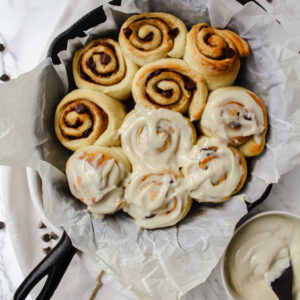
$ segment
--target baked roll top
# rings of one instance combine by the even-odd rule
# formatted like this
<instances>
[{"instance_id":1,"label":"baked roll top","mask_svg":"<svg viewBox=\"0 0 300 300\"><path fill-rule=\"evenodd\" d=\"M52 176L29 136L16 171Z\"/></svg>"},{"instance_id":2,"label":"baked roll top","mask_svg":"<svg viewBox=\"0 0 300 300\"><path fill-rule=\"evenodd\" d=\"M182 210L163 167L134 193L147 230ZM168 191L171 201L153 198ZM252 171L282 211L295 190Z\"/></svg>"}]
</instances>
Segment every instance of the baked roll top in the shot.
<instances>
[{"instance_id":1,"label":"baked roll top","mask_svg":"<svg viewBox=\"0 0 300 300\"><path fill-rule=\"evenodd\" d=\"M97 215L112 214L121 208L123 203L123 181L129 173L132 167L124 154L121 148L117 147L89 146L76 151L69 159L66 165L66 174L71 193L84 204L88 206L88 209L92 214Z\"/></svg>"},{"instance_id":2,"label":"baked roll top","mask_svg":"<svg viewBox=\"0 0 300 300\"><path fill-rule=\"evenodd\" d=\"M210 90L211 90L221 87L228 86L233 84L240 68L240 57L246 57L250 55L250 49L248 43L234 32L227 30L220 30L210 26L204 22L193 26L187 36L187 40L184 59L190 66L199 72L205 79Z\"/></svg>"},{"instance_id":3,"label":"baked roll top","mask_svg":"<svg viewBox=\"0 0 300 300\"><path fill-rule=\"evenodd\" d=\"M145 108L166 108L183 114L187 112L191 120L199 120L203 111L206 102L207 94L207 88L204 79L196 72L191 69L184 61L177 59L166 58L146 65L137 72L133 81L132 90L133 97L136 103L142 104Z\"/></svg>"},{"instance_id":4,"label":"baked roll top","mask_svg":"<svg viewBox=\"0 0 300 300\"><path fill-rule=\"evenodd\" d=\"M134 15L127 19L122 26L119 35L119 42L123 52L137 64L141 66L159 59L166 57L180 58L183 56L185 47L187 30L185 24L179 19L171 14L160 12L155 12L151 13L146 13Z\"/></svg>"},{"instance_id":5,"label":"baked roll top","mask_svg":"<svg viewBox=\"0 0 300 300\"><path fill-rule=\"evenodd\" d=\"M252 92L242 87L233 86L216 89L210 94L201 121L201 130L205 135L217 137L234 146L238 146L241 152L247 157L258 155L264 149L265 143L265 137L267 129L267 113L264 105L261 99Z\"/></svg>"},{"instance_id":6,"label":"baked roll top","mask_svg":"<svg viewBox=\"0 0 300 300\"><path fill-rule=\"evenodd\" d=\"M58 139L65 147L73 151L75 151L85 146L94 144L106 146L119 145L120 141L117 135L117 131L121 125L126 113L123 105L118 101L100 92L83 89L78 89L71 92L64 97L58 105L56 110L54 122L55 131Z\"/></svg>"},{"instance_id":7,"label":"baked roll top","mask_svg":"<svg viewBox=\"0 0 300 300\"><path fill-rule=\"evenodd\" d=\"M133 78L138 68L134 62L123 54L119 45L116 41L108 38L99 38L101 39L94 40L89 43L83 48L77 51L76 52L73 59L73 74L76 85L80 88L88 88L94 90L100 91L119 100L125 100L129 98L131 93L131 86Z\"/></svg>"}]
</instances>

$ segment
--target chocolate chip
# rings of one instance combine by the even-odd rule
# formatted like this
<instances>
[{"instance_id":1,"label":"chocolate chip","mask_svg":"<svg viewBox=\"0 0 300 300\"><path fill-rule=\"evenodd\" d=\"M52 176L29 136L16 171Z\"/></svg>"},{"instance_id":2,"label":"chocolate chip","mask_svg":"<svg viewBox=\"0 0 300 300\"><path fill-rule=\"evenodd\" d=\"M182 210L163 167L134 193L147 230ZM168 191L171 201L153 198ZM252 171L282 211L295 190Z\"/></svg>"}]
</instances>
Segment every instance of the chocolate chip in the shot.
<instances>
[{"instance_id":1,"label":"chocolate chip","mask_svg":"<svg viewBox=\"0 0 300 300\"><path fill-rule=\"evenodd\" d=\"M87 130L83 132L82 137L86 138L87 137L88 137L91 131L91 129L87 129Z\"/></svg>"},{"instance_id":2,"label":"chocolate chip","mask_svg":"<svg viewBox=\"0 0 300 300\"><path fill-rule=\"evenodd\" d=\"M241 128L241 124L239 122L233 121L229 123L228 126L234 129L238 129Z\"/></svg>"},{"instance_id":3,"label":"chocolate chip","mask_svg":"<svg viewBox=\"0 0 300 300\"><path fill-rule=\"evenodd\" d=\"M1 43L0 44L0 52L4 51L5 50L5 46Z\"/></svg>"},{"instance_id":4,"label":"chocolate chip","mask_svg":"<svg viewBox=\"0 0 300 300\"><path fill-rule=\"evenodd\" d=\"M10 80L10 78L7 74L3 74L0 78L0 80L5 82Z\"/></svg>"},{"instance_id":5,"label":"chocolate chip","mask_svg":"<svg viewBox=\"0 0 300 300\"><path fill-rule=\"evenodd\" d=\"M175 181L172 179L168 182L171 184Z\"/></svg>"},{"instance_id":6,"label":"chocolate chip","mask_svg":"<svg viewBox=\"0 0 300 300\"><path fill-rule=\"evenodd\" d=\"M171 39L175 39L179 32L179 30L177 27L169 31L169 35Z\"/></svg>"},{"instance_id":7,"label":"chocolate chip","mask_svg":"<svg viewBox=\"0 0 300 300\"><path fill-rule=\"evenodd\" d=\"M173 90L171 89L167 89L169 90L163 90L161 94L165 97L168 98L172 97L173 93Z\"/></svg>"},{"instance_id":8,"label":"chocolate chip","mask_svg":"<svg viewBox=\"0 0 300 300\"><path fill-rule=\"evenodd\" d=\"M100 60L101 64L106 65L111 61L111 58L109 54L108 56L108 54L104 52L100 52Z\"/></svg>"},{"instance_id":9,"label":"chocolate chip","mask_svg":"<svg viewBox=\"0 0 300 300\"><path fill-rule=\"evenodd\" d=\"M203 24L205 25L201 25L199 28L199 32L200 31L204 28L208 28L209 26L207 24Z\"/></svg>"},{"instance_id":10,"label":"chocolate chip","mask_svg":"<svg viewBox=\"0 0 300 300\"><path fill-rule=\"evenodd\" d=\"M44 242L49 242L51 240L50 235L51 234L43 234L45 235L41 235L43 236L41 237Z\"/></svg>"},{"instance_id":11,"label":"chocolate chip","mask_svg":"<svg viewBox=\"0 0 300 300\"><path fill-rule=\"evenodd\" d=\"M42 249L45 254L47 255L51 252L52 248L51 247L47 247Z\"/></svg>"},{"instance_id":12,"label":"chocolate chip","mask_svg":"<svg viewBox=\"0 0 300 300\"><path fill-rule=\"evenodd\" d=\"M4 222L0 222L0 230L4 229L5 227L5 223Z\"/></svg>"},{"instance_id":13,"label":"chocolate chip","mask_svg":"<svg viewBox=\"0 0 300 300\"><path fill-rule=\"evenodd\" d=\"M196 87L196 83L192 80L190 78L186 78L185 83L184 85L185 89L190 90L194 90Z\"/></svg>"},{"instance_id":14,"label":"chocolate chip","mask_svg":"<svg viewBox=\"0 0 300 300\"><path fill-rule=\"evenodd\" d=\"M227 58L230 58L234 56L235 55L235 51L231 48L227 47L229 48L225 48L223 54L224 52L224 56Z\"/></svg>"},{"instance_id":15,"label":"chocolate chip","mask_svg":"<svg viewBox=\"0 0 300 300\"><path fill-rule=\"evenodd\" d=\"M154 35L153 32L148 33L144 38L139 38L140 40L145 41L151 41L152 40Z\"/></svg>"},{"instance_id":16,"label":"chocolate chip","mask_svg":"<svg viewBox=\"0 0 300 300\"><path fill-rule=\"evenodd\" d=\"M79 103L79 105L78 103L75 107L75 109L78 114L82 114L87 112L87 107L84 105Z\"/></svg>"},{"instance_id":17,"label":"chocolate chip","mask_svg":"<svg viewBox=\"0 0 300 300\"><path fill-rule=\"evenodd\" d=\"M244 116L243 114L243 118L246 120L251 121L252 119L250 115L249 114L245 114Z\"/></svg>"},{"instance_id":18,"label":"chocolate chip","mask_svg":"<svg viewBox=\"0 0 300 300\"><path fill-rule=\"evenodd\" d=\"M50 233L50 238L54 240L56 240L60 237L58 235L53 232Z\"/></svg>"},{"instance_id":19,"label":"chocolate chip","mask_svg":"<svg viewBox=\"0 0 300 300\"><path fill-rule=\"evenodd\" d=\"M154 214L148 214L150 215L146 215L145 218L148 219L152 218L156 215Z\"/></svg>"},{"instance_id":20,"label":"chocolate chip","mask_svg":"<svg viewBox=\"0 0 300 300\"><path fill-rule=\"evenodd\" d=\"M95 68L96 65L92 57L88 58L86 61L86 65L91 68Z\"/></svg>"},{"instance_id":21,"label":"chocolate chip","mask_svg":"<svg viewBox=\"0 0 300 300\"><path fill-rule=\"evenodd\" d=\"M46 227L46 226L41 220L38 226L39 229L45 229Z\"/></svg>"},{"instance_id":22,"label":"chocolate chip","mask_svg":"<svg viewBox=\"0 0 300 300\"><path fill-rule=\"evenodd\" d=\"M129 28L125 28L124 27L123 32L127 39L128 39L131 34L132 34L132 30Z\"/></svg>"}]
</instances>

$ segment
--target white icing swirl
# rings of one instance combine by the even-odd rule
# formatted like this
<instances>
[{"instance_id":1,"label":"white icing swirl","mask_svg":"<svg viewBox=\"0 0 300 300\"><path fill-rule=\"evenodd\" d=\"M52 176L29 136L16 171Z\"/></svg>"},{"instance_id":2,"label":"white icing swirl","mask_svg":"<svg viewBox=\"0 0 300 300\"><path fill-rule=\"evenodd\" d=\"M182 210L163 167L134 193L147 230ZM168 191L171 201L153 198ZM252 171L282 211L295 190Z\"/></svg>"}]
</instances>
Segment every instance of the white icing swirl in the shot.
<instances>
[{"instance_id":1,"label":"white icing swirl","mask_svg":"<svg viewBox=\"0 0 300 300\"><path fill-rule=\"evenodd\" d=\"M203 136L193 148L190 154L191 161L189 165L183 168L183 172L185 176L185 185L190 192L190 196L199 202L218 202L224 200L232 194L235 189L239 186L243 175L245 175L246 171L242 166L240 162L243 157L238 151L234 152L223 143L215 138L209 138Z\"/></svg>"},{"instance_id":2,"label":"white icing swirl","mask_svg":"<svg viewBox=\"0 0 300 300\"><path fill-rule=\"evenodd\" d=\"M165 109L149 110L139 107L126 116L121 129L120 127L122 147L132 164L134 168L138 168L142 169L145 167L152 169L170 167L176 170L183 164L186 159L186 152L191 148L195 141L195 131L191 122L179 113Z\"/></svg>"},{"instance_id":3,"label":"white icing swirl","mask_svg":"<svg viewBox=\"0 0 300 300\"><path fill-rule=\"evenodd\" d=\"M117 148L110 148L95 146L90 146L77 151L68 160L66 168L66 173L71 193L89 207L87 208L94 214L110 214L121 208L123 192L123 181L128 172L128 167L115 156L114 150L118 151Z\"/></svg>"},{"instance_id":4,"label":"white icing swirl","mask_svg":"<svg viewBox=\"0 0 300 300\"><path fill-rule=\"evenodd\" d=\"M183 189L182 180L179 176L174 173L166 171L157 171L152 173L145 171L143 172L136 172L132 173L126 186L125 193L125 201L123 210L132 216L136 221L139 226L150 229L164 227L173 225L180 221L188 212L192 203L187 192Z\"/></svg>"},{"instance_id":5,"label":"white icing swirl","mask_svg":"<svg viewBox=\"0 0 300 300\"><path fill-rule=\"evenodd\" d=\"M205 134L213 135L233 144L240 144L246 141L249 137L253 137L256 143L260 144L262 140L261 135L265 129L265 121L263 112L260 106L250 95L247 90L239 87L229 87L218 89L211 93L208 99L208 101L201 120L201 126Z\"/></svg>"}]
</instances>

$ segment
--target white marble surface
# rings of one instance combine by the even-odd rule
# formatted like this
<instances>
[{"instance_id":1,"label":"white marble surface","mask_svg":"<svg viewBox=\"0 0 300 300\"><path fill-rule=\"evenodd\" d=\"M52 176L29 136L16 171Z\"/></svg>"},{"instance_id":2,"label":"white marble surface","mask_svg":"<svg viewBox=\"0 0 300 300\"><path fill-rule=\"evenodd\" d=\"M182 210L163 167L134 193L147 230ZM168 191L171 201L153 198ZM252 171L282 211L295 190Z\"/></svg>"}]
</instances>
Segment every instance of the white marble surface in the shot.
<instances>
[{"instance_id":1,"label":"white marble surface","mask_svg":"<svg viewBox=\"0 0 300 300\"><path fill-rule=\"evenodd\" d=\"M0 56L0 76L5 71L12 79L36 66L49 43L50 37L74 22L78 17L105 1L88 1L56 0L49 1L31 0L1 0L0 5L0 43L4 43L8 48ZM28 271L38 263L43 256L41 249L46 246L40 237L42 233L36 224L40 221L40 217L30 201L27 184L27 179L24 169L0 167L0 221L6 222L6 228L0 231L0 300L12 299L13 293ZM282 177L277 185L276 184L267 200L253 211L253 213L266 210L280 210L291 211L300 215L300 187L299 183L300 173L300 166ZM96 283L96 278L99 271L93 262L84 256L77 257L73 261L71 267L64 278L53 299L61 299L66 298L65 290L68 285L74 281L69 278L76 278L85 277L90 284L78 285L72 288L74 293L72 299L88 299ZM299 0L291 0L285 1L275 0L271 3L265 0L258 0L287 30L288 34L293 34L300 50L300 35L299 31L300 19L300 11ZM227 298L220 279L219 265L217 266L206 283L190 292L184 299L203 299L214 300ZM133 299L126 291L107 274L103 278L103 285L96 299ZM26 217L30 220L30 227L24 227L20 221L10 217L12 210L17 211L21 204L21 201L27 201ZM31 246L21 251L20 245L26 241ZM34 45L38 45L38 49L34 49ZM24 261L23 257L28 257L28 260ZM52 246L56 243L52 240ZM71 299L69 293L67 299Z\"/></svg>"}]
</instances>

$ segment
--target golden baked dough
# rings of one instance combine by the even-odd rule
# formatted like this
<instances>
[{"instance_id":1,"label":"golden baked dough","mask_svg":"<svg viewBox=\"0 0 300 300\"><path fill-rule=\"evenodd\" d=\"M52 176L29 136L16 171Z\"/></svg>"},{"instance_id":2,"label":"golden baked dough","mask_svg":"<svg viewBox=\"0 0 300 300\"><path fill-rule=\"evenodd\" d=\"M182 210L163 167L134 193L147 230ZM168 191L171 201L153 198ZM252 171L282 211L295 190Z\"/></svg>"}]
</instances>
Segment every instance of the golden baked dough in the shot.
<instances>
[{"instance_id":1,"label":"golden baked dough","mask_svg":"<svg viewBox=\"0 0 300 300\"><path fill-rule=\"evenodd\" d=\"M267 113L264 105L261 99L252 92L244 88L235 86L231 86L217 89L210 93L208 99L201 121L201 130L205 135L217 137L229 143L234 146L238 146L240 150L245 156L249 157L257 155L263 151L265 144L265 137L267 129Z\"/></svg>"},{"instance_id":2,"label":"golden baked dough","mask_svg":"<svg viewBox=\"0 0 300 300\"><path fill-rule=\"evenodd\" d=\"M189 197L187 192L183 189L181 183L182 179L179 175L167 170L158 170L154 172L140 171L142 172L133 172L130 176L125 189L125 200L123 210L134 218L140 227L149 229L160 228L174 225L184 218L186 216L190 209L192 201Z\"/></svg>"},{"instance_id":3,"label":"golden baked dough","mask_svg":"<svg viewBox=\"0 0 300 300\"><path fill-rule=\"evenodd\" d=\"M71 92L64 97L58 105L55 113L54 124L56 135L60 142L67 148L73 151L92 144L107 146L115 146L120 144L120 141L116 134L126 114L124 106L118 101L100 92L83 89L78 89Z\"/></svg>"},{"instance_id":4,"label":"golden baked dough","mask_svg":"<svg viewBox=\"0 0 300 300\"><path fill-rule=\"evenodd\" d=\"M106 147L92 145L94 146L88 146L76 151L68 160L66 166L66 174L71 193L75 197L88 206L88 210L94 215L112 214L121 208L123 203L123 194L124 190L123 183L124 180L131 170L131 165L120 147Z\"/></svg>"},{"instance_id":5,"label":"golden baked dough","mask_svg":"<svg viewBox=\"0 0 300 300\"><path fill-rule=\"evenodd\" d=\"M146 13L134 15L127 19L122 26L119 35L119 43L124 53L140 66L142 66L146 64L168 56L175 58L180 58L183 56L185 47L187 30L185 24L179 19L171 14L160 12L154 12L152 13Z\"/></svg>"},{"instance_id":6,"label":"golden baked dough","mask_svg":"<svg viewBox=\"0 0 300 300\"><path fill-rule=\"evenodd\" d=\"M216 138L213 138L202 136L194 147L190 155L191 163L182 169L185 177L185 185L190 192L190 196L198 202L211 202L218 203L230 199L230 197L238 192L243 186L247 176L247 166L246 161L242 153L234 147L227 147L226 143L222 142Z\"/></svg>"},{"instance_id":7,"label":"golden baked dough","mask_svg":"<svg viewBox=\"0 0 300 300\"><path fill-rule=\"evenodd\" d=\"M137 65L129 58L124 55L123 54L118 43L112 39L106 38L99 38L101 39L94 40L89 43L83 48L77 51L76 52L73 59L73 72L74 80L78 88L86 88L100 91L119 100L127 100L131 94L131 86L133 78L138 69Z\"/></svg>"},{"instance_id":8,"label":"golden baked dough","mask_svg":"<svg viewBox=\"0 0 300 300\"><path fill-rule=\"evenodd\" d=\"M135 75L132 86L132 94L136 103L141 104L147 108L166 108L183 114L187 112L191 120L199 120L204 109L208 92L204 79L199 74L193 70L182 60L169 58L165 58L148 64L142 67Z\"/></svg>"},{"instance_id":9,"label":"golden baked dough","mask_svg":"<svg viewBox=\"0 0 300 300\"><path fill-rule=\"evenodd\" d=\"M234 32L227 30L220 30L210 26L204 22L193 26L187 36L186 49L185 48L184 60L204 77L207 83L209 90L212 90L221 87L232 85L236 79L240 66L240 57L246 57L250 55L250 49L248 43Z\"/></svg>"}]
</instances>

